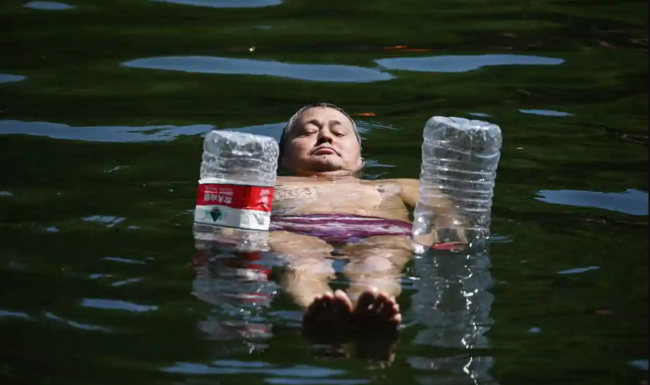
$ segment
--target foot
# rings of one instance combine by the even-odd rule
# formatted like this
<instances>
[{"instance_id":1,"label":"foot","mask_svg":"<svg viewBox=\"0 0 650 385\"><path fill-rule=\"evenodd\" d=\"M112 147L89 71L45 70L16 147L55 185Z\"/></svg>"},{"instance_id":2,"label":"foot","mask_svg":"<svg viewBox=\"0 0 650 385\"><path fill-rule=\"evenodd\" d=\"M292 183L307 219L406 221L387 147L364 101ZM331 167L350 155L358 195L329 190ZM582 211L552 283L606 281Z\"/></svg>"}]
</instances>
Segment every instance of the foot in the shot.
<instances>
[{"instance_id":1,"label":"foot","mask_svg":"<svg viewBox=\"0 0 650 385\"><path fill-rule=\"evenodd\" d=\"M352 325L352 304L348 296L341 289L333 293L329 293L316 297L307 309L303 317L303 332L306 338L318 343L344 343L349 339Z\"/></svg>"},{"instance_id":2,"label":"foot","mask_svg":"<svg viewBox=\"0 0 650 385\"><path fill-rule=\"evenodd\" d=\"M373 338L390 339L395 339L397 336L397 328L401 322L402 317L399 311L399 307L394 298L378 292L377 288L373 288L362 292L352 313L352 322L356 333L362 336L372 336Z\"/></svg>"}]
</instances>

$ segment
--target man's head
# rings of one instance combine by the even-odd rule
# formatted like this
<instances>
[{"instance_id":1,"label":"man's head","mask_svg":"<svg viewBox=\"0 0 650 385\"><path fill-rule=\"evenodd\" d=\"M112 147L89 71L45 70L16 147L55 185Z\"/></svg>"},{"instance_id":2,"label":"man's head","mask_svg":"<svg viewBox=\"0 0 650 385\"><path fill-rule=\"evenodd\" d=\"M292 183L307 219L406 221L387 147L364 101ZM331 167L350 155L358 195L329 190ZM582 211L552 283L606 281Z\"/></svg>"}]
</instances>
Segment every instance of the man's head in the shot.
<instances>
[{"instance_id":1,"label":"man's head","mask_svg":"<svg viewBox=\"0 0 650 385\"><path fill-rule=\"evenodd\" d=\"M360 170L363 166L361 151L360 138L355 123L345 111L335 105L327 103L314 103L301 108L289 121L285 127L280 142L280 165L300 175L337 174L352 174Z\"/></svg>"}]
</instances>

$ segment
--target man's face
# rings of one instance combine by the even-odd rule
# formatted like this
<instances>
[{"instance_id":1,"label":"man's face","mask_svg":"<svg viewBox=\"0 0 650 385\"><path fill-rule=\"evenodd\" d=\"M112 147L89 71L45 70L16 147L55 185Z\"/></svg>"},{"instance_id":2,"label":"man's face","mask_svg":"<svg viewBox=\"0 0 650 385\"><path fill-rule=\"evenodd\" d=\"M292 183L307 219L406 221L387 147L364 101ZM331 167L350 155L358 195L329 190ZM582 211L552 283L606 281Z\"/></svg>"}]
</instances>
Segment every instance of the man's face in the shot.
<instances>
[{"instance_id":1,"label":"man's face","mask_svg":"<svg viewBox=\"0 0 650 385\"><path fill-rule=\"evenodd\" d=\"M360 145L358 141L351 122L343 113L331 108L314 107L307 110L298 118L294 126L289 129L284 149L284 154L281 160L281 165L290 170L300 173L307 173L312 172L316 173L348 171L353 172L358 171L362 165L362 160L360 154Z\"/></svg>"}]
</instances>

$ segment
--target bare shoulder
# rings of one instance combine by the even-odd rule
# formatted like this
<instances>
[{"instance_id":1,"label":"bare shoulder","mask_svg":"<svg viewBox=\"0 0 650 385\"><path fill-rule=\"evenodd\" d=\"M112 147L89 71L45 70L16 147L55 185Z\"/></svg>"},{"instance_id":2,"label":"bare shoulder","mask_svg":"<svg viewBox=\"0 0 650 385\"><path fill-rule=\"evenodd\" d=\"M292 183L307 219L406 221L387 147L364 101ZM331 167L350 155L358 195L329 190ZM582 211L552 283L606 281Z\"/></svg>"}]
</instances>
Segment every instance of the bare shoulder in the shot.
<instances>
[{"instance_id":1,"label":"bare shoulder","mask_svg":"<svg viewBox=\"0 0 650 385\"><path fill-rule=\"evenodd\" d=\"M382 183L386 183L395 184L405 189L419 188L419 180L417 179L405 178L397 178L393 179L389 179L379 180L375 182Z\"/></svg>"},{"instance_id":2,"label":"bare shoulder","mask_svg":"<svg viewBox=\"0 0 650 385\"><path fill-rule=\"evenodd\" d=\"M399 187L399 196L407 206L414 207L418 199L419 185L419 179L401 178L397 178L395 179L390 179L378 180L374 181L376 185L393 185Z\"/></svg>"},{"instance_id":3,"label":"bare shoulder","mask_svg":"<svg viewBox=\"0 0 650 385\"><path fill-rule=\"evenodd\" d=\"M284 186L288 186L295 185L300 183L302 178L297 177L285 176L278 176L276 179L276 185L280 186L280 185Z\"/></svg>"}]
</instances>

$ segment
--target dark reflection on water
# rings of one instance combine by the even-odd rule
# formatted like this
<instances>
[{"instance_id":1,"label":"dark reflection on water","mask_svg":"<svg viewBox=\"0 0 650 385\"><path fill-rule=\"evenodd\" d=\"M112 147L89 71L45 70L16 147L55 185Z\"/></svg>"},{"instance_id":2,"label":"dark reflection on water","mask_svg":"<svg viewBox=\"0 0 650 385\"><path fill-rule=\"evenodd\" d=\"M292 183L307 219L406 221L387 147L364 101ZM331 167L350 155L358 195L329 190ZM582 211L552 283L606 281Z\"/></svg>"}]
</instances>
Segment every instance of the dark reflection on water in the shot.
<instances>
[{"instance_id":1,"label":"dark reflection on water","mask_svg":"<svg viewBox=\"0 0 650 385\"><path fill-rule=\"evenodd\" d=\"M279 61L195 56L173 56L171 57L162 57L138 59L122 63L126 67L177 71L214 74L243 75L263 75L302 80L323 82L362 83L391 80L394 76L375 69L346 65L304 64L277 62Z\"/></svg>"},{"instance_id":2,"label":"dark reflection on water","mask_svg":"<svg viewBox=\"0 0 650 385\"><path fill-rule=\"evenodd\" d=\"M521 55L511 55L488 54L488 55L444 56L401 58L388 58L375 60L380 66L388 69L395 70L425 72L464 72L476 70L488 66L529 65L559 65L565 62L562 59Z\"/></svg>"},{"instance_id":3,"label":"dark reflection on water","mask_svg":"<svg viewBox=\"0 0 650 385\"><path fill-rule=\"evenodd\" d=\"M156 2L162 2L203 7L222 8L253 8L273 6L282 4L282 0L150 0Z\"/></svg>"}]
</instances>

